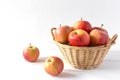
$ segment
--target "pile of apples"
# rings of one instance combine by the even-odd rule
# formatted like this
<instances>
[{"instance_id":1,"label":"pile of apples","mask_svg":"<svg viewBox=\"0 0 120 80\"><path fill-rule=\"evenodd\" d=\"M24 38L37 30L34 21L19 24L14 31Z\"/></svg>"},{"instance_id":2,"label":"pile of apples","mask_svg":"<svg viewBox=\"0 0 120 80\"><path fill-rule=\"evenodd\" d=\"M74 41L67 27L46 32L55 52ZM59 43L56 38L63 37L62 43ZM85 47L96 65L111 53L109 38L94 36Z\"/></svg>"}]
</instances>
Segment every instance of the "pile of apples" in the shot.
<instances>
[{"instance_id":1,"label":"pile of apples","mask_svg":"<svg viewBox=\"0 0 120 80\"><path fill-rule=\"evenodd\" d=\"M73 25L72 27L67 25L59 25L61 26L57 28L53 28L51 29L52 31L52 36L55 38L53 39L63 44L68 44L72 46L81 46L79 47L84 46L82 47L91 46L98 46L107 44L107 43L109 40L109 35L107 30L102 28L103 27L103 23L101 26L97 26L93 27L89 21L83 20L81 19L80 21L76 21Z\"/></svg>"}]
</instances>

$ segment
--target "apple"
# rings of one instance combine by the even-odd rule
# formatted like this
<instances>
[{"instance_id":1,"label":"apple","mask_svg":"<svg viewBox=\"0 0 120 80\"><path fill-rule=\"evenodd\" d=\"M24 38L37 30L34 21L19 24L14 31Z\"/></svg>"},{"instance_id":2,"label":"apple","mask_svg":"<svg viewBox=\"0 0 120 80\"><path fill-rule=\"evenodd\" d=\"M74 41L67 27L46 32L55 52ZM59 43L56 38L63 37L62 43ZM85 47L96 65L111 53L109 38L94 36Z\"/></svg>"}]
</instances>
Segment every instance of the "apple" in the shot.
<instances>
[{"instance_id":1,"label":"apple","mask_svg":"<svg viewBox=\"0 0 120 80\"><path fill-rule=\"evenodd\" d=\"M107 30L102 28L103 25L100 26L102 27L93 27L90 33L89 33L91 41L90 44L92 46L98 46L107 44L107 43L109 40L109 35Z\"/></svg>"},{"instance_id":2,"label":"apple","mask_svg":"<svg viewBox=\"0 0 120 80\"><path fill-rule=\"evenodd\" d=\"M68 43L68 37L69 33L73 30L73 28L67 25L62 25L64 26L59 25L61 26L57 28L53 28L51 29L52 31L53 36L55 40L61 43Z\"/></svg>"},{"instance_id":3,"label":"apple","mask_svg":"<svg viewBox=\"0 0 120 80\"><path fill-rule=\"evenodd\" d=\"M23 51L23 55L24 59L28 61L29 62L35 62L38 58L40 53L38 48L36 46L32 46L30 43L29 46L24 49Z\"/></svg>"},{"instance_id":4,"label":"apple","mask_svg":"<svg viewBox=\"0 0 120 80\"><path fill-rule=\"evenodd\" d=\"M90 42L90 38L89 34L85 31L81 29L78 29L73 31L69 34L68 41L69 39L69 44L73 46L88 46Z\"/></svg>"},{"instance_id":5,"label":"apple","mask_svg":"<svg viewBox=\"0 0 120 80\"><path fill-rule=\"evenodd\" d=\"M91 22L85 21L87 20L82 20L82 17L81 20L74 23L73 28L76 29L82 29L89 33L91 31L92 27L90 23Z\"/></svg>"},{"instance_id":6,"label":"apple","mask_svg":"<svg viewBox=\"0 0 120 80\"><path fill-rule=\"evenodd\" d=\"M44 69L46 72L47 73L50 75L55 76L59 75L63 70L64 68L64 64L62 60L63 59L58 58L60 57L55 56L51 56L47 58L44 63Z\"/></svg>"}]
</instances>

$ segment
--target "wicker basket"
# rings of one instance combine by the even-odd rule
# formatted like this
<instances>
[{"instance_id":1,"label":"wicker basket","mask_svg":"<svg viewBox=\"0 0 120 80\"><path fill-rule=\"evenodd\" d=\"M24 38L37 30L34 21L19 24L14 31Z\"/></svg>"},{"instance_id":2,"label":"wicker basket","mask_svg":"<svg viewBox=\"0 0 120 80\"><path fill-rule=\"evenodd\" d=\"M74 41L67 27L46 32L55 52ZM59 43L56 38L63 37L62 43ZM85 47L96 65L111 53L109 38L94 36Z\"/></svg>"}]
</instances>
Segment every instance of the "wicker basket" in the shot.
<instances>
[{"instance_id":1,"label":"wicker basket","mask_svg":"<svg viewBox=\"0 0 120 80\"><path fill-rule=\"evenodd\" d=\"M71 65L76 68L81 69L93 69L99 66L102 62L104 58L113 44L115 43L115 39L116 40L118 35L116 34L112 37L106 45L99 46L93 47L81 47L71 46L66 44L62 44L54 40L53 31L52 33L53 27L51 30L53 38L54 41L56 45L57 45L61 52L65 60Z\"/></svg>"}]
</instances>

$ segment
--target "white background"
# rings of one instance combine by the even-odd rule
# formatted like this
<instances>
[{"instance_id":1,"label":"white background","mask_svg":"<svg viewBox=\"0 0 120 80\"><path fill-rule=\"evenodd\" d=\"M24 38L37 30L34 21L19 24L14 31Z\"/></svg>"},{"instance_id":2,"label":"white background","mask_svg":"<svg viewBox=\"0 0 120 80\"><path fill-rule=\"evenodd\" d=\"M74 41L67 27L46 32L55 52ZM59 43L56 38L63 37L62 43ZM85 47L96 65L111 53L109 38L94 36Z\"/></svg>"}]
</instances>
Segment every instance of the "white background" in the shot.
<instances>
[{"instance_id":1,"label":"white background","mask_svg":"<svg viewBox=\"0 0 120 80\"><path fill-rule=\"evenodd\" d=\"M117 53L120 53L119 49L120 39L119 37L120 33L119 29L120 25L120 8L119 10L120 4L119 6L120 1L118 0L0 0L0 56L0 64L1 62L0 71L0 79L7 80L5 79L17 80L17 78L23 80L24 78L27 79L27 78L32 80L39 79L40 79L42 74L42 80L47 80L51 78L55 79L44 72L43 67L40 70L39 67L43 65L41 60L40 63L32 64L34 63L28 63L23 59L22 54L22 50L29 44L27 43L31 43L39 48L41 53L40 55L44 60L44 56L48 56L53 55L62 56L56 48L55 50L56 46L52 43L52 39L51 35L50 30L53 27L57 27L60 25L59 24L72 26L75 22L75 21L80 20L81 16L84 19L89 21L92 25L93 26L99 26L104 23L104 28L108 30L110 37L112 37L116 32L118 35L118 39L117 37L116 43L111 50L111 55L108 55L108 61L110 60L111 61L115 59L115 63L116 62L120 60ZM100 76L102 80L108 80L112 79L108 77L109 75L103 75L102 74L106 73L110 73L111 71L112 70L114 70L114 67L111 62L107 64L109 65L102 65L106 67L111 66L113 66L107 71L104 72L104 68L99 74L99 71L101 71L101 68L97 70L92 72L94 74L90 75L91 72L87 71L89 72L83 71L83 72L76 70L76 72L78 71L77 75L79 72L81 77L78 78L89 80L86 77L90 78L94 80L100 79L96 77L100 74L102 75L102 76ZM110 75L111 76L115 78L120 78L120 77L116 75L119 73L120 73L120 72L115 72L116 71L120 71L120 70L117 66L117 70L113 71L112 71L113 72L118 73L116 74L112 73ZM73 79L77 80L78 75L77 77L73 76L72 80ZM116 63L115 65L120 67L120 64ZM70 80L68 77L72 78L69 76L64 78ZM69 72L69 67L65 67ZM47 75L47 79L44 78L45 75ZM72 69L70 68L70 70L74 70ZM95 76L94 73L96 74Z\"/></svg>"}]
</instances>

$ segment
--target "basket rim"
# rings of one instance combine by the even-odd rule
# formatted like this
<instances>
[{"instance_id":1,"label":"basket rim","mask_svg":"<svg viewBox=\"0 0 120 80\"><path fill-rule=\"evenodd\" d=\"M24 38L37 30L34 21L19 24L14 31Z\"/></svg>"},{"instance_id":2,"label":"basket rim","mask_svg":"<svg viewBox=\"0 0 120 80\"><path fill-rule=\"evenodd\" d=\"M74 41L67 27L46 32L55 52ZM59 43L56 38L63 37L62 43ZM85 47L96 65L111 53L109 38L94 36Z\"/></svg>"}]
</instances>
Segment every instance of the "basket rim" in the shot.
<instances>
[{"instance_id":1,"label":"basket rim","mask_svg":"<svg viewBox=\"0 0 120 80\"><path fill-rule=\"evenodd\" d=\"M95 48L93 49L101 48L105 48L109 47L105 45L97 46L86 46L88 47L82 46L73 46L66 44L59 43L59 42L54 40L54 42L58 45L63 46L61 47L72 48L80 49L80 48L84 49L88 48L86 49L90 49Z\"/></svg>"},{"instance_id":2,"label":"basket rim","mask_svg":"<svg viewBox=\"0 0 120 80\"><path fill-rule=\"evenodd\" d=\"M111 47L111 45L115 44L116 38L117 40L118 35L116 34L113 35L112 38L110 38L107 44L98 46L74 46L66 44L61 43L57 41L56 41L54 36L53 31L57 29L54 27L52 29L51 27L51 32L53 39L54 42L58 45L60 45L64 47L73 48L77 48L75 49L79 48L78 49L80 48L85 49L83 48L87 49L85 48L90 49L95 48L93 49L102 48L106 48Z\"/></svg>"},{"instance_id":3,"label":"basket rim","mask_svg":"<svg viewBox=\"0 0 120 80\"><path fill-rule=\"evenodd\" d=\"M115 45L115 40L117 39L118 35L116 33L108 42L107 44L98 46L72 46L67 44L63 44L53 39L54 42L58 45L63 47L70 48L81 49L79 48L84 49L98 49L105 48L105 49L112 46L114 43Z\"/></svg>"}]
</instances>

